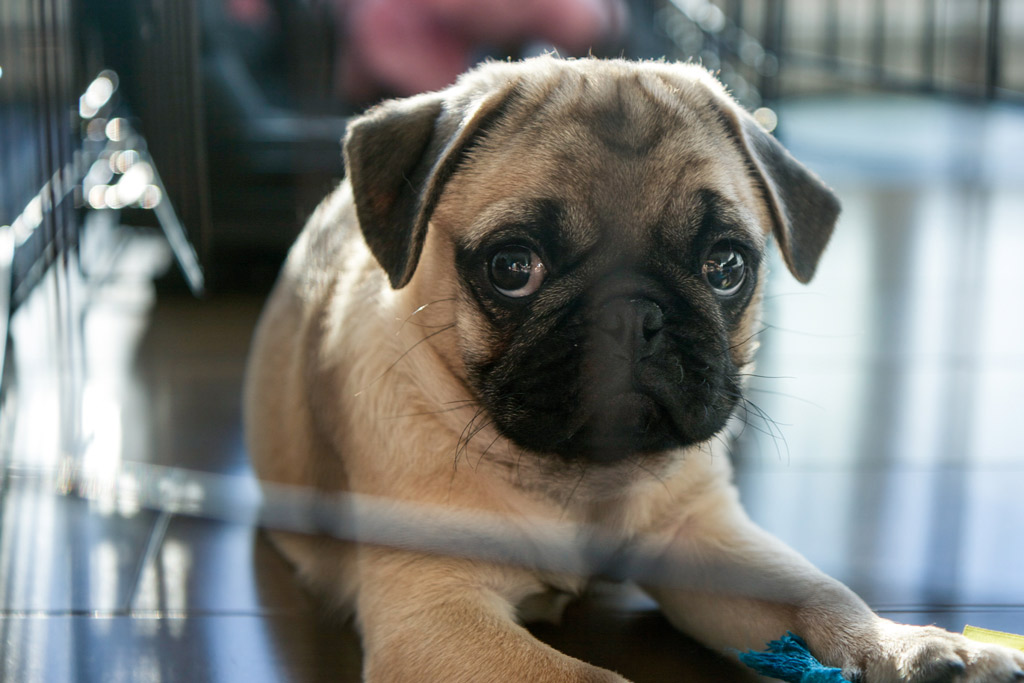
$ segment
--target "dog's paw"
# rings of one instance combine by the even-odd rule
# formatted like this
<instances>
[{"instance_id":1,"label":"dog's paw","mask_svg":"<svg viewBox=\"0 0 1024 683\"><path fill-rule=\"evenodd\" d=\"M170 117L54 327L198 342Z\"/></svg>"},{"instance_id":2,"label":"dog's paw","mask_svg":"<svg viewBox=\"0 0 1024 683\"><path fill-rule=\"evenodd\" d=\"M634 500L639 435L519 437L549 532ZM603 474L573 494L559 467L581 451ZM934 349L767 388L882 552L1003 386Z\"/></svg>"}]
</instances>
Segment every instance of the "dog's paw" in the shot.
<instances>
[{"instance_id":1,"label":"dog's paw","mask_svg":"<svg viewBox=\"0 0 1024 683\"><path fill-rule=\"evenodd\" d=\"M1024 683L1024 653L1001 646L979 643L938 628L883 623L873 646L866 647L859 653L858 662L844 671L851 680L869 683Z\"/></svg>"}]
</instances>

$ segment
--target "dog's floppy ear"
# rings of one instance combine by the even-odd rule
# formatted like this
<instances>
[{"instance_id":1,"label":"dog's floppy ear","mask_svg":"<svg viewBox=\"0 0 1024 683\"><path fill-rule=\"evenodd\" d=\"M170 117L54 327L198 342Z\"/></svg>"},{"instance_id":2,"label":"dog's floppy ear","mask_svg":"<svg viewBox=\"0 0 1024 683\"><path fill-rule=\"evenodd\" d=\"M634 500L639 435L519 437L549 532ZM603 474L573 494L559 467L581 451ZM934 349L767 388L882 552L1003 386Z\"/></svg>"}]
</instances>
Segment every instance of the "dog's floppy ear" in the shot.
<instances>
[{"instance_id":1,"label":"dog's floppy ear","mask_svg":"<svg viewBox=\"0 0 1024 683\"><path fill-rule=\"evenodd\" d=\"M819 260L834 229L840 210L840 203L830 189L813 173L799 162L769 133L763 130L753 117L734 105L727 108L727 115L763 185L773 222L772 229L786 265L797 280L806 284L813 277Z\"/></svg>"},{"instance_id":2,"label":"dog's floppy ear","mask_svg":"<svg viewBox=\"0 0 1024 683\"><path fill-rule=\"evenodd\" d=\"M365 240L395 289L405 286L412 277L419 259L431 215L444 187L474 136L500 109L511 89L511 84L506 88L475 98L453 89L384 102L350 122L344 144L344 151L347 173L352 186L357 215Z\"/></svg>"}]
</instances>

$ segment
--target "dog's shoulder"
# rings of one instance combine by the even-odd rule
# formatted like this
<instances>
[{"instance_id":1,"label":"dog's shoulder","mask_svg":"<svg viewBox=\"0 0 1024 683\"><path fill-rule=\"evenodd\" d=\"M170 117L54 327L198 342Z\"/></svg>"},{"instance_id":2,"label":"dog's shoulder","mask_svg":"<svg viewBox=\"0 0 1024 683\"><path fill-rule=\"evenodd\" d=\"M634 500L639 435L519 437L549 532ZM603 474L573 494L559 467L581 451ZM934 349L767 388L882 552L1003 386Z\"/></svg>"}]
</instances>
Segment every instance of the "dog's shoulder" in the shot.
<instances>
[{"instance_id":1,"label":"dog's shoulder","mask_svg":"<svg viewBox=\"0 0 1024 683\"><path fill-rule=\"evenodd\" d=\"M320 302L333 296L332 292L339 287L350 288L354 287L365 288L372 284L384 284L378 274L379 270L358 229L351 188L347 181L343 181L313 212L290 250L282 271L280 286L284 286L307 302Z\"/></svg>"}]
</instances>

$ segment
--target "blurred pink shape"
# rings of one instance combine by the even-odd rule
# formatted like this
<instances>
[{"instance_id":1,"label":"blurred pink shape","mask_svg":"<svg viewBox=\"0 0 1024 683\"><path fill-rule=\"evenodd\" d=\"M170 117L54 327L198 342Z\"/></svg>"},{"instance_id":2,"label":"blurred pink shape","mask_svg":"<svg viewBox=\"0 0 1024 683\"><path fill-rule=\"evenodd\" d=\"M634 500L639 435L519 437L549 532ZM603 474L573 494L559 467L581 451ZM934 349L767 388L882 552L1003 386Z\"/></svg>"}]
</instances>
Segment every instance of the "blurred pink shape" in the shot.
<instances>
[{"instance_id":1,"label":"blurred pink shape","mask_svg":"<svg viewBox=\"0 0 1024 683\"><path fill-rule=\"evenodd\" d=\"M547 42L570 54L584 54L590 47L619 37L625 31L627 12L623 0L336 0L347 32L343 49L345 89L353 99L365 99L379 89L399 96L446 87L468 66L479 46L512 46L531 41Z\"/></svg>"},{"instance_id":2,"label":"blurred pink shape","mask_svg":"<svg viewBox=\"0 0 1024 683\"><path fill-rule=\"evenodd\" d=\"M239 23L250 25L260 25L265 24L272 19L273 13L266 0L228 0L225 4L225 11L231 19Z\"/></svg>"}]
</instances>

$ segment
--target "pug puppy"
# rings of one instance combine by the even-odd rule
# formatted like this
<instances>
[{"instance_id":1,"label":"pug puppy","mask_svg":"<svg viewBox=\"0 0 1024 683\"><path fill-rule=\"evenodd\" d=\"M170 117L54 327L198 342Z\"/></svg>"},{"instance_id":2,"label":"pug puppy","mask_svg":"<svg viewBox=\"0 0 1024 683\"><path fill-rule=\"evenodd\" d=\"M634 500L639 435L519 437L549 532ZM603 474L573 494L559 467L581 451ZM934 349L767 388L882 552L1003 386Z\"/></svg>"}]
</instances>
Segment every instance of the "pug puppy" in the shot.
<instances>
[{"instance_id":1,"label":"pug puppy","mask_svg":"<svg viewBox=\"0 0 1024 683\"><path fill-rule=\"evenodd\" d=\"M739 406L756 345L766 249L773 239L794 277L809 281L835 224L840 205L829 190L755 123L705 70L695 65L544 58L479 66L446 90L380 104L351 123L344 146L348 177L316 210L291 251L255 333L246 387L247 440L254 465L264 480L497 516L529 530L533 519L600 527L666 558L678 558L711 574L760 575L771 590L757 594L661 581L644 586L676 626L714 649L758 649L789 630L802 636L819 659L869 683L1024 680L1024 653L976 643L935 628L900 625L880 618L849 590L754 525L740 507L722 441ZM583 590L588 577L281 532L274 538L302 575L337 603L354 609L364 646L364 679L371 681L623 681L617 674L569 657L536 640L519 623L521 606Z\"/></svg>"}]
</instances>

